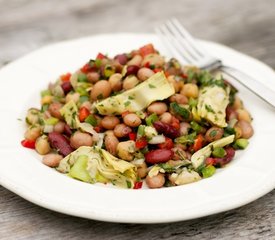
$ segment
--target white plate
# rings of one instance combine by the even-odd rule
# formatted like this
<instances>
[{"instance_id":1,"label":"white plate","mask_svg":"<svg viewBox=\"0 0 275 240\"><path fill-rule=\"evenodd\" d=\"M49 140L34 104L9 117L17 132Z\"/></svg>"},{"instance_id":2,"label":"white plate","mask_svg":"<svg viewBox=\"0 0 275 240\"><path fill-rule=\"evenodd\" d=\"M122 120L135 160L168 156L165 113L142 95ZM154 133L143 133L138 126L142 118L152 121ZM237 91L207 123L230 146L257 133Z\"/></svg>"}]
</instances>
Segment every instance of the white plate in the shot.
<instances>
[{"instance_id":1,"label":"white plate","mask_svg":"<svg viewBox=\"0 0 275 240\"><path fill-rule=\"evenodd\" d=\"M253 124L256 133L251 140L248 148L243 152L239 151L237 155L230 165L210 178L192 184L176 187L150 190L146 189L138 190L130 190L111 188L99 185L92 185L71 179L40 163L40 157L33 151L20 146L24 131L24 123L17 118L24 119L27 108L35 106L39 107L39 94L41 90L46 88L49 83L62 73L75 70L88 60L95 57L98 52L108 53L112 56L117 53L125 52L151 42L164 54L167 53L159 41L154 35L142 34L116 34L114 35L101 35L60 43L45 47L26 56L4 67L0 72L1 85L0 106L1 117L0 122L0 156L1 161L0 174L0 182L3 186L26 199L38 205L63 213L93 219L115 222L140 223L155 223L185 220L204 216L232 209L248 203L262 196L273 189L275 185L275 149L274 145L275 127L275 115L273 109L240 87L240 95L254 119ZM207 42L202 42L205 48L229 64L241 69L274 88L275 82L275 74L270 68L256 60L218 44Z\"/></svg>"}]
</instances>

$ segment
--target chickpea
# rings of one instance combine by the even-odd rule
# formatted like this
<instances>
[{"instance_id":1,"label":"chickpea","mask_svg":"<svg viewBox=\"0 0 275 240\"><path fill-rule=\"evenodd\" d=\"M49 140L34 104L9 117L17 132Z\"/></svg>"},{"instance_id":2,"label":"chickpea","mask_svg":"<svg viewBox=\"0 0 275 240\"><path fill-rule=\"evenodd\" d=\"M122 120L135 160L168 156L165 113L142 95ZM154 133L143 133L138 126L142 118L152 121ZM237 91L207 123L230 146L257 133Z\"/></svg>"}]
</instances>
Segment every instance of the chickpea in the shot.
<instances>
[{"instance_id":1,"label":"chickpea","mask_svg":"<svg viewBox=\"0 0 275 240\"><path fill-rule=\"evenodd\" d=\"M250 123L252 120L252 119L248 111L244 109L238 109L236 110L237 114L237 119L240 120L238 121L243 120Z\"/></svg>"},{"instance_id":2,"label":"chickpea","mask_svg":"<svg viewBox=\"0 0 275 240\"><path fill-rule=\"evenodd\" d=\"M137 173L138 177L142 178L146 177L146 176L148 172L147 165L144 161L141 165L137 166Z\"/></svg>"},{"instance_id":3,"label":"chickpea","mask_svg":"<svg viewBox=\"0 0 275 240\"><path fill-rule=\"evenodd\" d=\"M248 122L243 120L241 120L237 122L236 127L240 127L242 133L241 137L248 139L248 137L249 139L252 135L253 137L254 131L252 127L251 123Z\"/></svg>"},{"instance_id":4,"label":"chickpea","mask_svg":"<svg viewBox=\"0 0 275 240\"><path fill-rule=\"evenodd\" d=\"M205 137L206 141L211 142L212 142L221 138L222 138L224 131L222 128L214 127L210 127L212 128L208 129L205 135Z\"/></svg>"},{"instance_id":5,"label":"chickpea","mask_svg":"<svg viewBox=\"0 0 275 240\"><path fill-rule=\"evenodd\" d=\"M189 130L191 127L191 125L189 123L185 122L181 122L180 125L180 135L182 136L183 135L187 135Z\"/></svg>"},{"instance_id":6,"label":"chickpea","mask_svg":"<svg viewBox=\"0 0 275 240\"><path fill-rule=\"evenodd\" d=\"M119 142L119 144L117 146L117 151L118 157L119 157L124 160L128 161L132 161L134 157L133 153L135 152L135 142L132 140L128 140L130 141Z\"/></svg>"},{"instance_id":7,"label":"chickpea","mask_svg":"<svg viewBox=\"0 0 275 240\"><path fill-rule=\"evenodd\" d=\"M170 124L172 120L172 116L171 113L167 112L164 112L161 116L160 114L159 120L164 123Z\"/></svg>"},{"instance_id":8,"label":"chickpea","mask_svg":"<svg viewBox=\"0 0 275 240\"><path fill-rule=\"evenodd\" d=\"M56 125L55 123L53 130L56 132L63 133L65 128L65 122L63 122L59 121Z\"/></svg>"},{"instance_id":9,"label":"chickpea","mask_svg":"<svg viewBox=\"0 0 275 240\"><path fill-rule=\"evenodd\" d=\"M143 58L139 55L135 55L131 60L129 60L127 64L128 66L133 65L140 66L142 62Z\"/></svg>"},{"instance_id":10,"label":"chickpea","mask_svg":"<svg viewBox=\"0 0 275 240\"><path fill-rule=\"evenodd\" d=\"M165 62L163 57L158 54L152 53L154 54L149 54L145 56L142 62L142 64L143 66L148 63L150 64L148 65L154 65L156 68L163 67L163 66Z\"/></svg>"},{"instance_id":11,"label":"chickpea","mask_svg":"<svg viewBox=\"0 0 275 240\"><path fill-rule=\"evenodd\" d=\"M53 98L53 96L48 95L44 96L41 100L41 105L46 104L50 104L52 102Z\"/></svg>"},{"instance_id":12,"label":"chickpea","mask_svg":"<svg viewBox=\"0 0 275 240\"><path fill-rule=\"evenodd\" d=\"M165 179L164 174L160 173L159 173L155 176L151 177L148 175L147 174L146 180L145 180L148 187L151 188L160 188L164 185L165 181Z\"/></svg>"},{"instance_id":13,"label":"chickpea","mask_svg":"<svg viewBox=\"0 0 275 240\"><path fill-rule=\"evenodd\" d=\"M128 90L134 88L139 82L137 77L133 75L130 75L126 77L123 82L123 89Z\"/></svg>"},{"instance_id":14,"label":"chickpea","mask_svg":"<svg viewBox=\"0 0 275 240\"><path fill-rule=\"evenodd\" d=\"M49 140L48 142L47 136L43 135L36 139L35 145L35 149L39 154L44 155L50 152L51 148L50 147Z\"/></svg>"},{"instance_id":15,"label":"chickpea","mask_svg":"<svg viewBox=\"0 0 275 240\"><path fill-rule=\"evenodd\" d=\"M89 82L94 83L95 83L99 80L100 76L101 75L97 72L88 72L90 73L86 73L88 74L86 75Z\"/></svg>"},{"instance_id":16,"label":"chickpea","mask_svg":"<svg viewBox=\"0 0 275 240\"><path fill-rule=\"evenodd\" d=\"M91 91L91 99L95 101L96 100L98 100L106 98L110 96L112 90L111 87L110 83L106 80L99 80L101 81L96 82Z\"/></svg>"},{"instance_id":17,"label":"chickpea","mask_svg":"<svg viewBox=\"0 0 275 240\"><path fill-rule=\"evenodd\" d=\"M141 123L141 119L134 113L130 113L126 115L123 118L124 123L130 127L136 127L140 125Z\"/></svg>"},{"instance_id":18,"label":"chickpea","mask_svg":"<svg viewBox=\"0 0 275 240\"><path fill-rule=\"evenodd\" d=\"M238 109L243 108L243 104L241 100L238 96L237 96L236 95L233 103L233 107L236 111Z\"/></svg>"},{"instance_id":19,"label":"chickpea","mask_svg":"<svg viewBox=\"0 0 275 240\"><path fill-rule=\"evenodd\" d=\"M80 95L80 94L76 92L77 93L68 93L65 98L65 102L67 103L71 101L71 100L75 102L75 103L79 101Z\"/></svg>"},{"instance_id":20,"label":"chickpea","mask_svg":"<svg viewBox=\"0 0 275 240\"><path fill-rule=\"evenodd\" d=\"M76 131L70 138L70 145L75 149L76 149L82 146L92 146L93 142L93 140L92 136L87 133L79 132L81 131Z\"/></svg>"},{"instance_id":21,"label":"chickpea","mask_svg":"<svg viewBox=\"0 0 275 240\"><path fill-rule=\"evenodd\" d=\"M59 102L54 102L50 104L48 110L50 112L51 116L55 117L56 118L61 119L63 118L60 112L60 110L63 106L64 105Z\"/></svg>"},{"instance_id":22,"label":"chickpea","mask_svg":"<svg viewBox=\"0 0 275 240\"><path fill-rule=\"evenodd\" d=\"M104 133L106 134L104 140L105 146L108 152L109 152L113 155L116 155L117 150L117 146L119 143L119 141L116 136L115 136L113 131L109 130Z\"/></svg>"},{"instance_id":23,"label":"chickpea","mask_svg":"<svg viewBox=\"0 0 275 240\"><path fill-rule=\"evenodd\" d=\"M143 67L139 69L137 73L137 76L139 80L144 81L151 77L151 76L155 74L154 71L153 71L149 68Z\"/></svg>"},{"instance_id":24,"label":"chickpea","mask_svg":"<svg viewBox=\"0 0 275 240\"><path fill-rule=\"evenodd\" d=\"M192 83L186 83L183 87L182 91L181 89L181 94L182 94L189 98L191 97L193 98L197 98L199 93L199 90L197 85Z\"/></svg>"},{"instance_id":25,"label":"chickpea","mask_svg":"<svg viewBox=\"0 0 275 240\"><path fill-rule=\"evenodd\" d=\"M119 121L118 117L114 116L106 116L102 119L101 123L102 127L104 127L106 129L111 130L115 128L115 126L119 124L120 123L120 119Z\"/></svg>"},{"instance_id":26,"label":"chickpea","mask_svg":"<svg viewBox=\"0 0 275 240\"><path fill-rule=\"evenodd\" d=\"M122 74L118 73L114 73L116 74L111 75L109 79L109 82L111 87L113 91L120 91L122 88Z\"/></svg>"},{"instance_id":27,"label":"chickpea","mask_svg":"<svg viewBox=\"0 0 275 240\"><path fill-rule=\"evenodd\" d=\"M50 167L57 167L62 159L63 159L63 156L55 153L51 153L46 155L43 157L42 163Z\"/></svg>"},{"instance_id":28,"label":"chickpea","mask_svg":"<svg viewBox=\"0 0 275 240\"><path fill-rule=\"evenodd\" d=\"M26 121L28 124L33 125L39 123L39 113L40 111L38 109L34 108L30 108L27 113L26 120Z\"/></svg>"},{"instance_id":29,"label":"chickpea","mask_svg":"<svg viewBox=\"0 0 275 240\"><path fill-rule=\"evenodd\" d=\"M175 94L173 95L169 98L170 102L177 102L179 104L186 104L188 103L188 99L185 95L179 94Z\"/></svg>"},{"instance_id":30,"label":"chickpea","mask_svg":"<svg viewBox=\"0 0 275 240\"><path fill-rule=\"evenodd\" d=\"M173 86L174 88L176 93L178 93L182 88L184 84L183 82L180 82L176 80L174 75L170 75L167 79Z\"/></svg>"},{"instance_id":31,"label":"chickpea","mask_svg":"<svg viewBox=\"0 0 275 240\"><path fill-rule=\"evenodd\" d=\"M30 127L29 127L25 133L25 136L24 134L25 139L31 140L35 141L41 134L41 127L39 126L32 126Z\"/></svg>"},{"instance_id":32,"label":"chickpea","mask_svg":"<svg viewBox=\"0 0 275 240\"><path fill-rule=\"evenodd\" d=\"M115 136L120 138L123 137L129 136L128 135L132 130L132 129L124 124L119 124L115 126L114 131Z\"/></svg>"},{"instance_id":33,"label":"chickpea","mask_svg":"<svg viewBox=\"0 0 275 240\"><path fill-rule=\"evenodd\" d=\"M157 113L155 114L160 115L164 113L168 110L168 108L166 104L162 102L155 102L151 104L150 104L148 108L147 109L149 113Z\"/></svg>"}]
</instances>

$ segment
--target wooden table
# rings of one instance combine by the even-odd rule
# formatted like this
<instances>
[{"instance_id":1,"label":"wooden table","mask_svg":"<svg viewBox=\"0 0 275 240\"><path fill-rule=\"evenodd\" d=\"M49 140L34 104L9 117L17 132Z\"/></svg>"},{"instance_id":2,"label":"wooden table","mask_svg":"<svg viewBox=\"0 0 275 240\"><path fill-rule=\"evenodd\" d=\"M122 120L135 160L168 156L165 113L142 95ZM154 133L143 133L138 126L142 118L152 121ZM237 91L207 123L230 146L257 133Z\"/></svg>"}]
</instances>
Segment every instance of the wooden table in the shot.
<instances>
[{"instance_id":1,"label":"wooden table","mask_svg":"<svg viewBox=\"0 0 275 240\"><path fill-rule=\"evenodd\" d=\"M187 0L177 1L165 0L161 1L153 0L149 1L143 0L138 1L116 0L62 0L58 1L20 0L0 0L0 67L20 56L47 44L62 40L101 33L118 32L152 32L154 27L169 17L174 16L178 17L195 36L224 44L257 58L275 68L275 0L269 0L260 1L254 0ZM0 239L126 239L209 239L275 239L275 190L265 196L252 203L234 210L199 219L175 223L150 225L105 223L68 216L41 208L21 198L4 188L0 186Z\"/></svg>"}]
</instances>

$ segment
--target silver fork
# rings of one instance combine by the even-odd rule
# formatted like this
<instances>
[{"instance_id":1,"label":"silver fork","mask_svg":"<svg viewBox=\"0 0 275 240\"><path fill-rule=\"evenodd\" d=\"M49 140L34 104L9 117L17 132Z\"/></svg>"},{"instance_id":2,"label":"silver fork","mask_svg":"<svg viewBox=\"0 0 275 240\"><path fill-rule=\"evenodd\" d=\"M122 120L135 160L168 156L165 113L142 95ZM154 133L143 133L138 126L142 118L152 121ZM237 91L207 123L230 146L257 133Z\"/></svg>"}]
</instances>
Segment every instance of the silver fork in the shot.
<instances>
[{"instance_id":1,"label":"silver fork","mask_svg":"<svg viewBox=\"0 0 275 240\"><path fill-rule=\"evenodd\" d=\"M275 108L275 92L259 82L254 78L239 70L229 66L224 65L221 60L211 56L200 47L198 45L194 39L191 35L181 24L177 19L172 19L157 28L156 29L156 33L175 57L181 62L190 65L195 65L201 69L212 71L213 70L219 70L224 73L228 75L270 105ZM241 73L249 81L244 81L239 79L234 73Z\"/></svg>"}]
</instances>

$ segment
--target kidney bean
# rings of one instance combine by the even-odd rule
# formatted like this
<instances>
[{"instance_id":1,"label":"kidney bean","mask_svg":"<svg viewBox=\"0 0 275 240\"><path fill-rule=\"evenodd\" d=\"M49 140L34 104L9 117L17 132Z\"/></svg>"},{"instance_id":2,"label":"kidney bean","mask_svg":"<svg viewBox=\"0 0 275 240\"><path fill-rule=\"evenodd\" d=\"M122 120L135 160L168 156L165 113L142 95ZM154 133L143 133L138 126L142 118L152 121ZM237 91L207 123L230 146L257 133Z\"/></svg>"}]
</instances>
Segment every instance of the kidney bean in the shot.
<instances>
[{"instance_id":1,"label":"kidney bean","mask_svg":"<svg viewBox=\"0 0 275 240\"><path fill-rule=\"evenodd\" d=\"M62 83L62 85L61 86L64 92L64 94L66 94L72 90L72 86L70 82L71 81L69 81Z\"/></svg>"},{"instance_id":2,"label":"kidney bean","mask_svg":"<svg viewBox=\"0 0 275 240\"><path fill-rule=\"evenodd\" d=\"M72 131L69 125L67 124L65 124L64 129L64 134L69 137L72 135Z\"/></svg>"},{"instance_id":3,"label":"kidney bean","mask_svg":"<svg viewBox=\"0 0 275 240\"><path fill-rule=\"evenodd\" d=\"M126 76L131 75L136 75L139 69L139 67L135 65L131 65L127 67L127 69Z\"/></svg>"},{"instance_id":4,"label":"kidney bean","mask_svg":"<svg viewBox=\"0 0 275 240\"><path fill-rule=\"evenodd\" d=\"M57 132L52 132L48 134L48 139L52 147L58 151L58 152L64 156L66 156L72 152L73 152L73 148L71 147L67 138L66 138L61 134Z\"/></svg>"},{"instance_id":5,"label":"kidney bean","mask_svg":"<svg viewBox=\"0 0 275 240\"><path fill-rule=\"evenodd\" d=\"M225 165L231 161L234 158L235 154L235 150L231 147L229 147L225 149L226 153L226 155L222 158L207 158L206 160L206 164L209 165L209 164L216 165L221 167Z\"/></svg>"},{"instance_id":6,"label":"kidney bean","mask_svg":"<svg viewBox=\"0 0 275 240\"><path fill-rule=\"evenodd\" d=\"M115 56L115 59L119 61L118 62L122 65L125 65L127 63L128 59L126 55L127 54L119 54Z\"/></svg>"},{"instance_id":7,"label":"kidney bean","mask_svg":"<svg viewBox=\"0 0 275 240\"><path fill-rule=\"evenodd\" d=\"M173 139L179 137L180 135L180 131L172 126L172 125L165 123L164 123L160 121L157 121L153 123L154 126L158 132L158 133L162 133L167 136Z\"/></svg>"},{"instance_id":8,"label":"kidney bean","mask_svg":"<svg viewBox=\"0 0 275 240\"><path fill-rule=\"evenodd\" d=\"M170 149L156 149L158 150L153 150L145 154L145 161L148 163L152 164L163 163L169 161L173 156L173 151Z\"/></svg>"}]
</instances>

